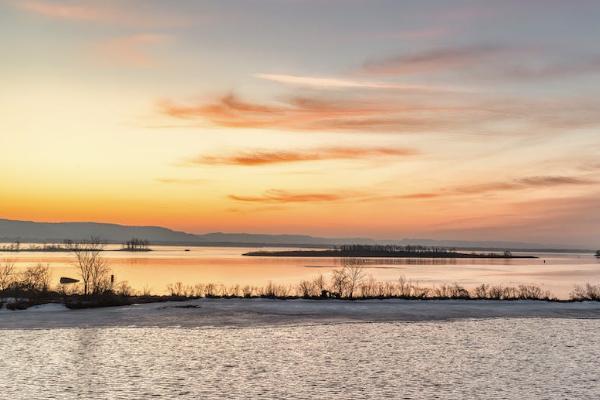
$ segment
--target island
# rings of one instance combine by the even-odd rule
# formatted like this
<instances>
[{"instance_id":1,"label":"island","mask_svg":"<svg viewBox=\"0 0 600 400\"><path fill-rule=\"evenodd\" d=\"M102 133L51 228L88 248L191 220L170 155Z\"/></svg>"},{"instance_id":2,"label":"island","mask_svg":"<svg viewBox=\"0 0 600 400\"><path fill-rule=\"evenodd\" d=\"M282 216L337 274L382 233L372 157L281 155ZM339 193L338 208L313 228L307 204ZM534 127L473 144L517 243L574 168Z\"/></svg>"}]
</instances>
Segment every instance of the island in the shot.
<instances>
[{"instance_id":1,"label":"island","mask_svg":"<svg viewBox=\"0 0 600 400\"><path fill-rule=\"evenodd\" d=\"M402 246L390 245L343 245L332 249L310 250L261 251L253 251L242 254L245 256L266 257L339 257L380 258L487 258L512 259L516 258L521 259L539 258L532 255L514 255L509 250L499 253L490 252L486 253L468 252L460 252L455 249L436 247L432 247L413 245Z\"/></svg>"}]
</instances>

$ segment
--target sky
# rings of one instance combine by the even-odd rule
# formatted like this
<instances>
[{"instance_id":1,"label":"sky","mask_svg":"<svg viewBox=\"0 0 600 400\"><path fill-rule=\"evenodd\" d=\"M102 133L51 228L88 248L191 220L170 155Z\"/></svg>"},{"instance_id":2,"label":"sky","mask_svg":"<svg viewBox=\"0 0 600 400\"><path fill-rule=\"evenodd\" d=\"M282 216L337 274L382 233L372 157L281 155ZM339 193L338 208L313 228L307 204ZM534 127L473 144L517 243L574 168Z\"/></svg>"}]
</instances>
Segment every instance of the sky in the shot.
<instances>
[{"instance_id":1,"label":"sky","mask_svg":"<svg viewBox=\"0 0 600 400\"><path fill-rule=\"evenodd\" d=\"M0 0L0 218L40 221L92 221L139 225L159 225L195 233L211 232L300 233L324 236L358 236L382 239L421 238L468 240L503 240L600 247L600 117L600 3L596 1L533 0L529 1L269 0L170 1L144 0L63 1L57 0Z\"/></svg>"}]
</instances>

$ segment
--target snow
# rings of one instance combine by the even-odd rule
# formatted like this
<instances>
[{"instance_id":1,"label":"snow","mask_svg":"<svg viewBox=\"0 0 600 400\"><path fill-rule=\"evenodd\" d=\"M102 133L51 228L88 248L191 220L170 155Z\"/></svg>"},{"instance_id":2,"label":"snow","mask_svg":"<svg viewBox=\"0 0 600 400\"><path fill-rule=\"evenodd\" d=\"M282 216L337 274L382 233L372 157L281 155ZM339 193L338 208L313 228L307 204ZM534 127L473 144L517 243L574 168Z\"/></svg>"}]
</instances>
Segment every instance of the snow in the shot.
<instances>
[{"instance_id":1,"label":"snow","mask_svg":"<svg viewBox=\"0 0 600 400\"><path fill-rule=\"evenodd\" d=\"M200 299L181 302L170 302L94 309L70 310L61 305L53 304L33 307L25 311L0 310L0 329L12 329L31 328L35 329L81 327L184 327L261 326L320 323L353 322L415 321L496 318L585 318L600 319L600 302L563 303L535 301L436 300L366 300L358 301L324 300L220 299Z\"/></svg>"}]
</instances>

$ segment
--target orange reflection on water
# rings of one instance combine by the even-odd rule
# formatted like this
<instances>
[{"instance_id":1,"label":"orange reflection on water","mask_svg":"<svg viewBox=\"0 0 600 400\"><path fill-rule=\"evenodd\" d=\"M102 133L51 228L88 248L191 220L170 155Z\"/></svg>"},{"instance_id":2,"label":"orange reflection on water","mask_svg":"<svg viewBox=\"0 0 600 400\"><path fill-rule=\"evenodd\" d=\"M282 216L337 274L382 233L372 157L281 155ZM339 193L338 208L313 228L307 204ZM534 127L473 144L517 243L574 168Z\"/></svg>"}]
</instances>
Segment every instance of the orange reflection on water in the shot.
<instances>
[{"instance_id":1,"label":"orange reflection on water","mask_svg":"<svg viewBox=\"0 0 600 400\"><path fill-rule=\"evenodd\" d=\"M117 281L127 281L136 289L149 289L154 293L166 293L166 286L171 283L180 282L190 286L199 283L235 284L262 286L270 281L285 284L295 284L304 279L311 279L320 274L328 275L332 269L340 268L341 260L333 258L291 258L245 257L240 254L256 249L228 247L190 247L188 252L185 247L154 246L153 252L135 253L108 251L102 254L108 261ZM379 280L396 280L401 277L429 286L455 282L468 287L483 283L512 285L525 284L536 284L560 297L566 298L575 284L600 283L600 262L591 255L563 254L539 254L540 259L515 259L511 260L493 259L364 259L367 274ZM73 258L69 253L45 252L41 253L23 252L16 253L0 252L0 262L14 263L18 270L38 263L47 264L51 267L53 283L62 276L78 277L78 273Z\"/></svg>"}]
</instances>

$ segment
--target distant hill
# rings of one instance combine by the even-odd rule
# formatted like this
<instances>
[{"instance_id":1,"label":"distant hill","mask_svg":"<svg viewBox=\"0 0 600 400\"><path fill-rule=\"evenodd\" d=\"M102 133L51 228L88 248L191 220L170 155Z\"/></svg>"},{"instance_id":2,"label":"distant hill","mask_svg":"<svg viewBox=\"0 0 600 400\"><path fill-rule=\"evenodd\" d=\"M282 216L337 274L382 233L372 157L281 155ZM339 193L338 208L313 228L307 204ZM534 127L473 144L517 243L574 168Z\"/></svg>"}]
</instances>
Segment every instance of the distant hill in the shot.
<instances>
[{"instance_id":1,"label":"distant hill","mask_svg":"<svg viewBox=\"0 0 600 400\"><path fill-rule=\"evenodd\" d=\"M325 238L302 235L278 235L235 233L224 233L192 234L155 226L129 226L114 224L86 222L68 222L54 223L23 221L0 219L0 241L9 242L18 240L22 242L61 242L68 239L76 241L88 239L92 236L97 237L112 243L121 243L133 237L149 240L151 243L168 244L199 245L219 244L228 245L272 245L315 246L334 245L348 243L375 243L369 238Z\"/></svg>"},{"instance_id":2,"label":"distant hill","mask_svg":"<svg viewBox=\"0 0 600 400\"><path fill-rule=\"evenodd\" d=\"M93 236L98 237L110 243L121 243L134 237L147 240L155 244L205 245L244 246L280 246L321 247L345 244L389 244L402 245L415 244L444 247L491 249L511 249L515 250L532 249L545 250L556 249L557 246L518 242L490 241L485 242L423 239L375 240L368 238L353 237L343 238L328 238L303 235L293 235L287 234L277 235L242 233L225 233L219 232L203 234L193 234L156 226L130 226L105 223L83 222L62 222L54 223L10 220L0 218L0 242L11 242L15 241L45 243L61 242L68 239L76 241L88 239Z\"/></svg>"}]
</instances>

